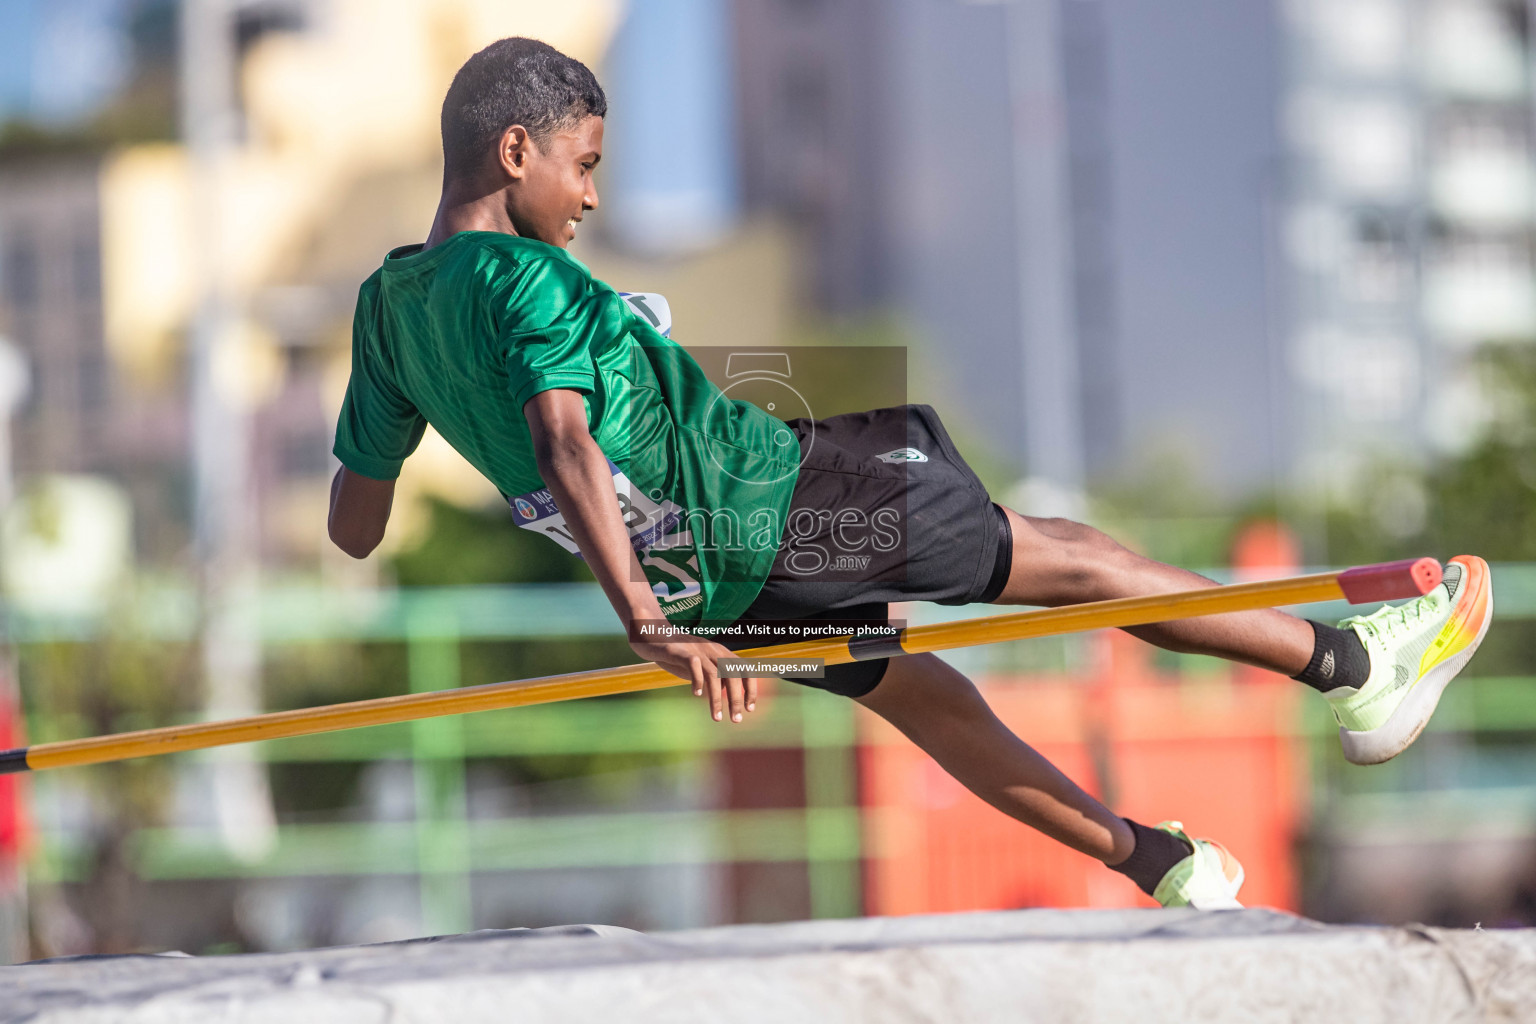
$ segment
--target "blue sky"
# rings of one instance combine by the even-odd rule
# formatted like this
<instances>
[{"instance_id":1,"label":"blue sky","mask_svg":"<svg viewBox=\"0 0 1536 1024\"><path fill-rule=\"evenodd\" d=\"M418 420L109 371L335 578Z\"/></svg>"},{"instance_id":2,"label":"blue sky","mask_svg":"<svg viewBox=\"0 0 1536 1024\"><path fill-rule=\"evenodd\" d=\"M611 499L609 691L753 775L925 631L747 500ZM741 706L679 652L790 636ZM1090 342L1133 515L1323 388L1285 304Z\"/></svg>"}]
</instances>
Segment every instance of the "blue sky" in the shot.
<instances>
[{"instance_id":1,"label":"blue sky","mask_svg":"<svg viewBox=\"0 0 1536 1024\"><path fill-rule=\"evenodd\" d=\"M23 117L51 123L65 123L89 114L121 83L128 64L128 43L123 25L134 0L0 0L0 119Z\"/></svg>"},{"instance_id":2,"label":"blue sky","mask_svg":"<svg viewBox=\"0 0 1536 1024\"><path fill-rule=\"evenodd\" d=\"M606 86L612 113L607 131L611 153L610 188L616 200L609 223L625 244L644 251L683 248L710 239L726 228L735 216L737 203L733 145L734 116L729 0L645 0L632 5L605 64Z\"/></svg>"}]
</instances>

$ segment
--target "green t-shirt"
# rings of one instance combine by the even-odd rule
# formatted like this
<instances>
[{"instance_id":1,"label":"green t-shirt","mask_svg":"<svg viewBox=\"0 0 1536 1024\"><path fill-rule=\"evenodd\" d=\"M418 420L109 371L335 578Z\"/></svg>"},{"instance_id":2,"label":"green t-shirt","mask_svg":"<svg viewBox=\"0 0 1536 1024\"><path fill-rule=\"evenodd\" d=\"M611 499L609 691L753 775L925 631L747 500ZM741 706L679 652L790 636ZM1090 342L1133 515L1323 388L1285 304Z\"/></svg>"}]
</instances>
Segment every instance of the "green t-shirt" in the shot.
<instances>
[{"instance_id":1,"label":"green t-shirt","mask_svg":"<svg viewBox=\"0 0 1536 1024\"><path fill-rule=\"evenodd\" d=\"M724 396L686 352L563 249L505 233L462 232L427 251L415 245L394 250L361 288L354 320L351 376L336 431L335 455L351 470L374 479L394 479L429 423L508 498L516 524L544 533L573 552L578 551L539 474L522 405L534 394L558 387L583 394L590 432L613 466L616 495L643 567L667 619L678 624L735 620L757 596L773 562L799 467L799 444L781 421L752 404Z\"/></svg>"}]
</instances>

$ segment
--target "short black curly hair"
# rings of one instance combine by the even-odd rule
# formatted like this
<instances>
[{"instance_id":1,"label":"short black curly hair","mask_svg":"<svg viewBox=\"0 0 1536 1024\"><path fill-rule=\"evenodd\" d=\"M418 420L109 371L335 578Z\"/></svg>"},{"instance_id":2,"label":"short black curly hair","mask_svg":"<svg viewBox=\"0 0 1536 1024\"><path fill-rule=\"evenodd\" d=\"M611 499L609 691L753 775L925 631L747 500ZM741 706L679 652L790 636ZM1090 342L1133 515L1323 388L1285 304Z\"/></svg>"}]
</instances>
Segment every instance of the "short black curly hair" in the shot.
<instances>
[{"instance_id":1,"label":"short black curly hair","mask_svg":"<svg viewBox=\"0 0 1536 1024\"><path fill-rule=\"evenodd\" d=\"M470 57L457 72L449 88L440 114L446 179L454 179L468 173L511 125L523 125L537 146L552 134L570 128L588 116L606 116L606 95L587 66L537 39L511 36L494 42Z\"/></svg>"}]
</instances>

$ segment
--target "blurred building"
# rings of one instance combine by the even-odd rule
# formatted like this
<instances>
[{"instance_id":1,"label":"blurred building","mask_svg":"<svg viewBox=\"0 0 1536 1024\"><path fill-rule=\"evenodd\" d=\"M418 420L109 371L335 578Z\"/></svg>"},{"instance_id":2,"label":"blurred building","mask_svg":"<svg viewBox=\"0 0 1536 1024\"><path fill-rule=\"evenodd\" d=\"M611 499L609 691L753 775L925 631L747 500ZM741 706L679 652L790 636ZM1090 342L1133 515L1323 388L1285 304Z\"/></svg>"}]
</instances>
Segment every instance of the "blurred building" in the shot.
<instances>
[{"instance_id":1,"label":"blurred building","mask_svg":"<svg viewBox=\"0 0 1536 1024\"><path fill-rule=\"evenodd\" d=\"M1281 467L1284 389L1276 390L1264 217L1279 149L1275 128L1277 40L1270 7L1201 1L1173 7L1056 0L980 3L939 0L735 0L742 194L749 209L770 209L789 216L809 241L801 272L820 308L842 316L894 309L918 340L917 400L936 400L973 441L1018 474L1035 473L1029 450L1071 448L1089 481L1134 468L1150 454L1173 449L1205 483L1233 492L1270 485ZM1073 392L1045 425L1030 418L1053 386ZM1055 345L1068 370L1047 370L1044 398L1036 347ZM1060 438L1030 440L1044 428Z\"/></svg>"},{"instance_id":2,"label":"blurred building","mask_svg":"<svg viewBox=\"0 0 1536 1024\"><path fill-rule=\"evenodd\" d=\"M1298 393L1298 470L1302 486L1349 495L1363 464L1383 456L1416 464L1432 453L1463 451L1489 421L1489 404L1476 357L1489 346L1536 340L1536 168L1532 162L1533 105L1530 76L1529 11L1523 0L1358 0L1347 5L1318 0L1292 0L1282 5L1286 47L1285 138L1290 184L1279 246L1285 258L1291 314L1289 354Z\"/></svg>"},{"instance_id":3,"label":"blurred building","mask_svg":"<svg viewBox=\"0 0 1536 1024\"><path fill-rule=\"evenodd\" d=\"M823 310L838 313L866 311L890 298L890 180L888 123L890 75L885 48L895 41L895 5L863 0L830 3L813 0L734 0L732 29L736 74L734 86L741 125L737 138L742 195L749 208L773 211L790 219L802 234L808 260L801 266L807 294Z\"/></svg>"},{"instance_id":4,"label":"blurred building","mask_svg":"<svg viewBox=\"0 0 1536 1024\"><path fill-rule=\"evenodd\" d=\"M17 470L23 474L40 470L75 471L99 469L111 444L109 369L103 338L100 260L99 161L88 159L31 161L0 170L0 276L3 280L4 331L18 344L30 364L33 380L30 397L13 427Z\"/></svg>"},{"instance_id":5,"label":"blurred building","mask_svg":"<svg viewBox=\"0 0 1536 1024\"><path fill-rule=\"evenodd\" d=\"M893 308L904 316L955 417L1019 473L1033 473L1032 436L1047 428L1079 447L1085 476L1100 479L1160 451L1177 451L1202 481L1230 491L1346 488L1367 463L1463 449L1487 422L1489 405L1474 368L1480 348L1536 337L1536 278L1531 259L1536 211L1527 5L1520 0L1294 0L1257 6L1194 2L1174 8L1047 0L965 3L936 0L735 0L742 195L747 207L786 214L809 240L802 273L819 308L840 315ZM1077 370L1053 379L1076 393L1044 427L1029 416L1039 403L1037 347L1061 344ZM1042 260L1068 268L1054 281L1031 271ZM1054 187L1037 172L1054 161L1067 172ZM1039 309L1055 303L1060 313L1042 327Z\"/></svg>"},{"instance_id":6,"label":"blurred building","mask_svg":"<svg viewBox=\"0 0 1536 1024\"><path fill-rule=\"evenodd\" d=\"M106 341L103 310L101 177L102 161L99 155L19 158L0 165L0 330L14 341L28 364L31 382L11 429L14 470L24 484L46 474L88 474L106 477L130 493L143 521L139 545L150 557L172 555L185 537L184 500L173 492L184 475L186 424L175 369L161 387L134 380L112 356ZM153 259L141 250L136 258Z\"/></svg>"},{"instance_id":7,"label":"blurred building","mask_svg":"<svg viewBox=\"0 0 1536 1024\"><path fill-rule=\"evenodd\" d=\"M604 234L629 252L664 257L699 251L724 240L737 225L739 210L734 137L736 118L731 76L732 58L729 0L656 0L629 5L599 70L610 106L605 126L605 159L599 184L606 208L600 220Z\"/></svg>"}]
</instances>

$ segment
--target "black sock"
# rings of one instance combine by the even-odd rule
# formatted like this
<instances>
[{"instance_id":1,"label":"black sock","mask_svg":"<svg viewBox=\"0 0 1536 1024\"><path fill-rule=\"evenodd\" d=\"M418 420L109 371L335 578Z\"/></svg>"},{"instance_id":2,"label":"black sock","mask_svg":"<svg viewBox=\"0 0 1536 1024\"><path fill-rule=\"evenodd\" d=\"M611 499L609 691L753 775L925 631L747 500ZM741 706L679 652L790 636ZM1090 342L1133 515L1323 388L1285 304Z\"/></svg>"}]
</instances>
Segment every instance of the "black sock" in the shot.
<instances>
[{"instance_id":1,"label":"black sock","mask_svg":"<svg viewBox=\"0 0 1536 1024\"><path fill-rule=\"evenodd\" d=\"M1128 818L1123 819L1135 834L1135 846L1130 856L1120 864L1110 865L1111 869L1127 876L1146 894L1152 895L1158 884L1171 868L1192 853L1191 847L1170 833L1147 827Z\"/></svg>"},{"instance_id":2,"label":"black sock","mask_svg":"<svg viewBox=\"0 0 1536 1024\"><path fill-rule=\"evenodd\" d=\"M1339 686L1359 687L1368 679L1370 672L1369 656L1353 629L1341 629L1308 620L1313 629L1315 642L1314 651L1307 667L1293 678L1325 693Z\"/></svg>"}]
</instances>

